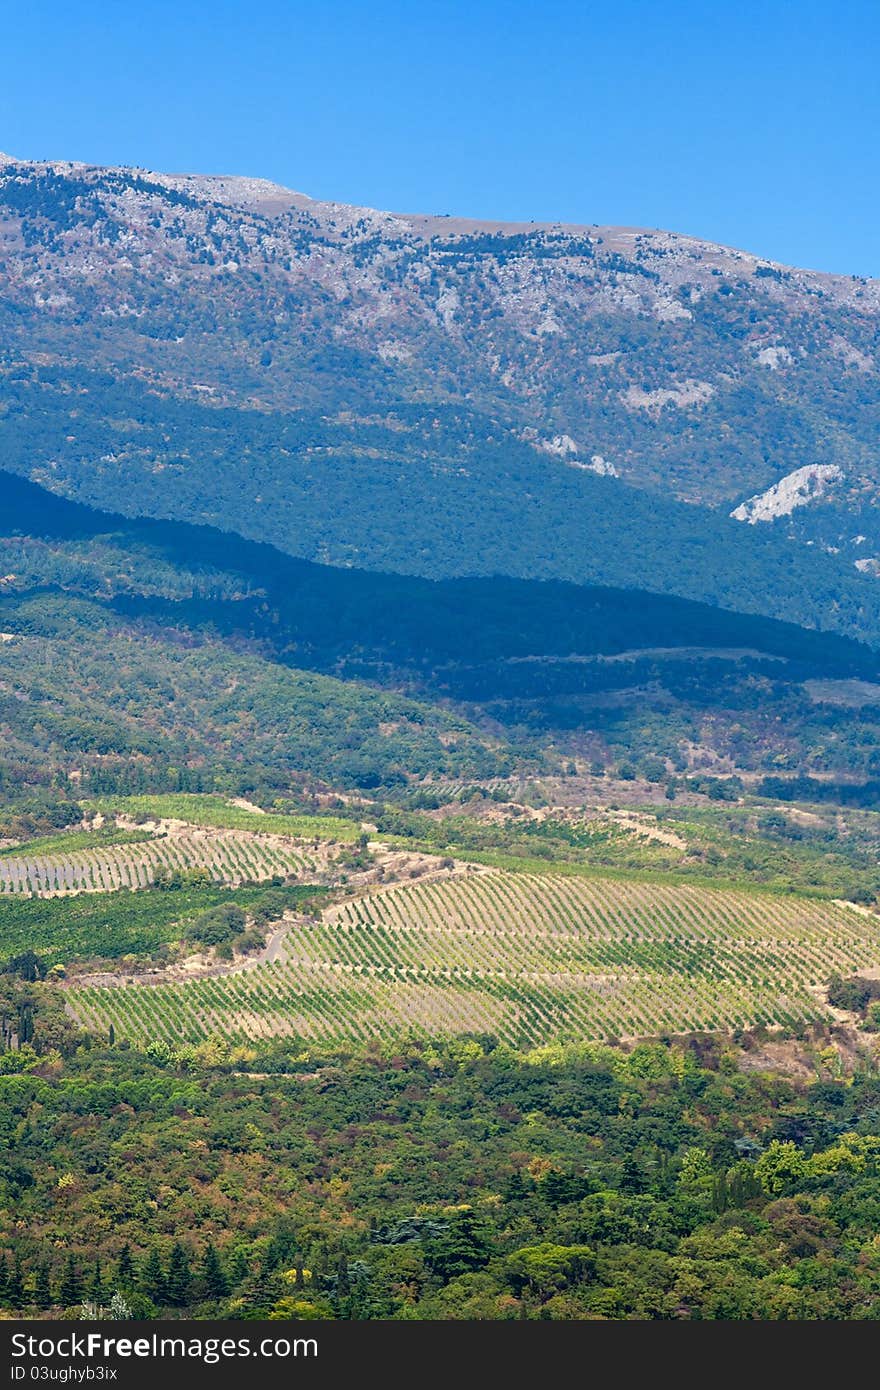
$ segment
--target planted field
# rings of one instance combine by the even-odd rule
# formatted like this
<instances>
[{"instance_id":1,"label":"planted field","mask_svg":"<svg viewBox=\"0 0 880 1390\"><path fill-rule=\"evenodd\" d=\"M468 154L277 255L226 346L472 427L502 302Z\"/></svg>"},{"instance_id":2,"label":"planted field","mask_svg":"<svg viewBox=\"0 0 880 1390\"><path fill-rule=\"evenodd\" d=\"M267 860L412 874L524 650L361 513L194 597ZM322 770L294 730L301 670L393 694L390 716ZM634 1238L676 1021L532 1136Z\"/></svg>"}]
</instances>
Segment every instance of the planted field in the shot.
<instances>
[{"instance_id":1,"label":"planted field","mask_svg":"<svg viewBox=\"0 0 880 1390\"><path fill-rule=\"evenodd\" d=\"M135 828L119 828L105 824L99 829L79 828L63 831L0 848L0 864L5 859L29 858L46 853L54 855L85 849L92 850L108 845L143 843L153 838L152 832Z\"/></svg>"},{"instance_id":2,"label":"planted field","mask_svg":"<svg viewBox=\"0 0 880 1390\"><path fill-rule=\"evenodd\" d=\"M0 959L33 949L48 965L95 958L118 958L127 954L150 954L163 944L180 939L188 923L213 907L234 902L248 912L262 906L270 893L286 907L296 907L298 899L313 896L317 890L310 886L278 888L232 888L209 885L205 887L135 893L121 891L100 896L93 894L45 899L7 896L0 898Z\"/></svg>"},{"instance_id":3,"label":"planted field","mask_svg":"<svg viewBox=\"0 0 880 1390\"><path fill-rule=\"evenodd\" d=\"M158 870L205 869L216 882L237 884L247 880L260 882L276 875L308 876L317 870L322 856L326 863L326 845L323 851L275 837L228 831L199 832L143 838L133 843L97 843L94 848L20 853L0 857L0 895L53 896L66 893L105 892L122 888L137 889L149 886Z\"/></svg>"},{"instance_id":4,"label":"planted field","mask_svg":"<svg viewBox=\"0 0 880 1390\"><path fill-rule=\"evenodd\" d=\"M135 1040L197 1041L213 1034L240 1040L290 1035L323 1041L487 1031L515 1045L696 1030L721 1030L760 1023L788 1025L826 1013L817 990L832 974L880 964L880 921L852 908L823 902L698 887L493 871L387 889L328 909L322 921L290 929L286 961L211 980L145 988L86 989L76 993L76 1008L85 1022Z\"/></svg>"},{"instance_id":5,"label":"planted field","mask_svg":"<svg viewBox=\"0 0 880 1390\"><path fill-rule=\"evenodd\" d=\"M99 812L107 817L119 814L142 819L161 820L178 820L197 826L242 830L298 838L316 837L350 842L357 839L361 828L353 821L331 816L287 815L267 813L234 804L217 795L188 793L177 794L107 797L81 803L89 813Z\"/></svg>"}]
</instances>

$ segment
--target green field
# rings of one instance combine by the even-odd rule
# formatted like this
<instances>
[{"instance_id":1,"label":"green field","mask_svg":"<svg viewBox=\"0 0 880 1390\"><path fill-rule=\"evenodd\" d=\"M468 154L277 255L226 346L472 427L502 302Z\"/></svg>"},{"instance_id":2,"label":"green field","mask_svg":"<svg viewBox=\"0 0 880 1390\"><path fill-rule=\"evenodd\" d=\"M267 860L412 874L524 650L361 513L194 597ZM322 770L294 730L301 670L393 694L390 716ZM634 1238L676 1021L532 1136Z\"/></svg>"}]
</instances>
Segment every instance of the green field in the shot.
<instances>
[{"instance_id":1,"label":"green field","mask_svg":"<svg viewBox=\"0 0 880 1390\"><path fill-rule=\"evenodd\" d=\"M81 803L85 812L93 814L99 812L106 816L122 814L138 819L175 819L199 826L246 830L258 833L284 835L296 838L326 838L350 842L358 838L361 829L354 821L332 816L284 815L251 811L231 804L221 796L178 793L174 794L99 798Z\"/></svg>"},{"instance_id":2,"label":"green field","mask_svg":"<svg viewBox=\"0 0 880 1390\"><path fill-rule=\"evenodd\" d=\"M78 828L36 838L0 848L0 860L41 854L58 855L100 849L104 847L128 845L148 842L153 838L149 831L134 829L121 829L114 826L104 826L96 830Z\"/></svg>"},{"instance_id":3,"label":"green field","mask_svg":"<svg viewBox=\"0 0 880 1390\"><path fill-rule=\"evenodd\" d=\"M236 903L247 911L265 900L268 893L284 895L284 902L291 906L322 891L310 886L279 889L210 886L172 891L145 890L138 892L120 891L101 894L85 894L48 899L0 896L0 959L33 949L49 965L77 960L116 959L128 954L149 955L162 945L179 939L187 923L209 909L227 903Z\"/></svg>"},{"instance_id":4,"label":"green field","mask_svg":"<svg viewBox=\"0 0 880 1390\"><path fill-rule=\"evenodd\" d=\"M83 1022L144 1044L154 1039L197 1041L216 1034L240 1041L286 1035L325 1042L484 1032L516 1045L734 1028L761 1024L791 1026L828 1015L820 989L832 974L880 964L880 919L849 906L813 900L681 885L490 871L445 880L390 888L328 908L322 921L292 928L286 961L215 979L140 989L82 990L74 999Z\"/></svg>"}]
</instances>

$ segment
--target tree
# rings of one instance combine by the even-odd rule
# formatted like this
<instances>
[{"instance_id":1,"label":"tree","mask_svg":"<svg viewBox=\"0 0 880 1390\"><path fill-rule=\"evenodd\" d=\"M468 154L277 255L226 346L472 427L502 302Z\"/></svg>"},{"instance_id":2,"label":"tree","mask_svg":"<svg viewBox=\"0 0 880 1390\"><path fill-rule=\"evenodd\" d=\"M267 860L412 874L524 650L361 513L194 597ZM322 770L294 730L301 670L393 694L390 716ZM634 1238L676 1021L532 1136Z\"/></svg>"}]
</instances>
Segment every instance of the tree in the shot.
<instances>
[{"instance_id":1,"label":"tree","mask_svg":"<svg viewBox=\"0 0 880 1390\"><path fill-rule=\"evenodd\" d=\"M7 1300L11 1308L16 1309L23 1307L25 1300L23 1281L23 1275L20 1257L16 1253L8 1278L8 1285Z\"/></svg>"},{"instance_id":2,"label":"tree","mask_svg":"<svg viewBox=\"0 0 880 1390\"><path fill-rule=\"evenodd\" d=\"M514 1288L520 1290L527 1288L545 1298L582 1279L592 1266L593 1251L590 1247L582 1245L568 1246L545 1242L534 1246L524 1247L507 1257L504 1266Z\"/></svg>"},{"instance_id":3,"label":"tree","mask_svg":"<svg viewBox=\"0 0 880 1390\"><path fill-rule=\"evenodd\" d=\"M73 1252L69 1252L64 1264L59 1291L59 1298L62 1305L69 1307L79 1302L82 1297L83 1289L82 1279L74 1258Z\"/></svg>"},{"instance_id":4,"label":"tree","mask_svg":"<svg viewBox=\"0 0 880 1390\"><path fill-rule=\"evenodd\" d=\"M45 978L47 971L47 966L44 960L35 953L31 948L24 952L8 959L3 968L4 973L15 975L28 982L35 982Z\"/></svg>"},{"instance_id":5,"label":"tree","mask_svg":"<svg viewBox=\"0 0 880 1390\"><path fill-rule=\"evenodd\" d=\"M636 1159L631 1154L624 1159L621 1167L619 1183L621 1192L632 1193L641 1193L645 1191L648 1185L646 1175Z\"/></svg>"},{"instance_id":6,"label":"tree","mask_svg":"<svg viewBox=\"0 0 880 1390\"><path fill-rule=\"evenodd\" d=\"M781 1141L774 1139L760 1156L755 1164L754 1172L764 1191L770 1196L777 1196L794 1187L806 1177L808 1171L806 1158L792 1141Z\"/></svg>"},{"instance_id":7,"label":"tree","mask_svg":"<svg viewBox=\"0 0 880 1390\"><path fill-rule=\"evenodd\" d=\"M678 1180L682 1189L694 1195L710 1192L712 1188L713 1170L710 1156L704 1148L692 1146L686 1149L682 1156Z\"/></svg>"},{"instance_id":8,"label":"tree","mask_svg":"<svg viewBox=\"0 0 880 1390\"><path fill-rule=\"evenodd\" d=\"M229 1283L215 1247L210 1242L205 1249L202 1265L202 1279L205 1295L208 1299L219 1299L225 1297L229 1291Z\"/></svg>"},{"instance_id":9,"label":"tree","mask_svg":"<svg viewBox=\"0 0 880 1390\"><path fill-rule=\"evenodd\" d=\"M170 1254L167 1277L167 1293L168 1301L174 1306L183 1306L188 1302L190 1293L192 1279L188 1255L181 1242L176 1242Z\"/></svg>"},{"instance_id":10,"label":"tree","mask_svg":"<svg viewBox=\"0 0 880 1390\"><path fill-rule=\"evenodd\" d=\"M231 1286L235 1287L243 1282L248 1276L250 1271L247 1258L243 1250L238 1249L233 1256L229 1272L229 1281Z\"/></svg>"},{"instance_id":11,"label":"tree","mask_svg":"<svg viewBox=\"0 0 880 1390\"><path fill-rule=\"evenodd\" d=\"M472 1270L480 1268L487 1262L490 1252L485 1227L470 1206L453 1212L425 1244L426 1258L433 1272L445 1281Z\"/></svg>"},{"instance_id":12,"label":"tree","mask_svg":"<svg viewBox=\"0 0 880 1390\"><path fill-rule=\"evenodd\" d=\"M88 1298L96 1304L100 1306L104 1299L106 1291L101 1267L100 1260L96 1258L91 1280L88 1291Z\"/></svg>"},{"instance_id":13,"label":"tree","mask_svg":"<svg viewBox=\"0 0 880 1390\"><path fill-rule=\"evenodd\" d=\"M165 1304L168 1300L167 1280L157 1248L153 1247L150 1251L142 1267L140 1275L140 1290L157 1305Z\"/></svg>"},{"instance_id":14,"label":"tree","mask_svg":"<svg viewBox=\"0 0 880 1390\"><path fill-rule=\"evenodd\" d=\"M50 1280L50 1267L48 1263L44 1262L37 1267L35 1279L34 1294L34 1302L37 1308L45 1310L52 1306L52 1300Z\"/></svg>"},{"instance_id":15,"label":"tree","mask_svg":"<svg viewBox=\"0 0 880 1390\"><path fill-rule=\"evenodd\" d=\"M117 1284L124 1288L129 1288L133 1285L135 1277L134 1265L131 1254L130 1247L127 1242L120 1253L117 1264L116 1277Z\"/></svg>"}]
</instances>

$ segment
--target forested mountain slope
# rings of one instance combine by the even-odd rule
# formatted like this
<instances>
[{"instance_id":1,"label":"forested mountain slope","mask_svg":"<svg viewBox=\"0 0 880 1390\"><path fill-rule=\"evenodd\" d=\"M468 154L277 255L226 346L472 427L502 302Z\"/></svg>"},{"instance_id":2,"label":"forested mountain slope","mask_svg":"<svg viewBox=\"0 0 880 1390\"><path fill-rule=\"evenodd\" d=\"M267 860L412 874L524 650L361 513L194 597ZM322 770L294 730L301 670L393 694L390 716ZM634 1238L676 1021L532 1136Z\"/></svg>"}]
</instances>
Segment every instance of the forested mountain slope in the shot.
<instances>
[{"instance_id":1,"label":"forested mountain slope","mask_svg":"<svg viewBox=\"0 0 880 1390\"><path fill-rule=\"evenodd\" d=\"M257 180L189 177L6 160L0 166L0 449L5 466L105 508L203 521L263 539L305 558L434 576L500 573L649 588L814 624L877 635L874 557L880 555L877 374L878 284L790 269L688 237L615 228L487 225L322 204Z\"/></svg>"},{"instance_id":2,"label":"forested mountain slope","mask_svg":"<svg viewBox=\"0 0 880 1390\"><path fill-rule=\"evenodd\" d=\"M775 775L795 771L825 777L824 792L863 802L875 805L880 767L880 659L873 649L847 638L643 591L502 578L433 580L317 565L212 528L180 522L126 519L59 498L15 475L0 472L0 730L3 738L0 783L9 797L52 794L67 803L81 791L218 790L236 794L284 795L293 784L410 792L476 780L631 764L656 780L690 769Z\"/></svg>"}]
</instances>

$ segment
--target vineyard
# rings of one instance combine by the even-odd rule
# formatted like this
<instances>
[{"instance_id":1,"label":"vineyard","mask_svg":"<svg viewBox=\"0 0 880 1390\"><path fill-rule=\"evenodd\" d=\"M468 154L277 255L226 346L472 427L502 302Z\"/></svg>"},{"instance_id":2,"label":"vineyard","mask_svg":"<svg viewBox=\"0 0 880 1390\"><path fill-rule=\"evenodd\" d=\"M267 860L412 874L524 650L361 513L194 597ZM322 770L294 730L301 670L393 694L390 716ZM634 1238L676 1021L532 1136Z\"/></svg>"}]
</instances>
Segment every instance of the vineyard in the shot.
<instances>
[{"instance_id":1,"label":"vineyard","mask_svg":"<svg viewBox=\"0 0 880 1390\"><path fill-rule=\"evenodd\" d=\"M328 1042L486 1031L514 1045L700 1030L721 1030L761 1023L791 1026L827 1014L818 989L832 974L880 964L880 920L846 905L765 894L559 875L475 871L465 877L393 887L328 908L320 921L291 927L284 960L238 974L180 984L76 991L74 1005L84 1023L135 1041L198 1041L214 1034L241 1041L284 1035Z\"/></svg>"},{"instance_id":2,"label":"vineyard","mask_svg":"<svg viewBox=\"0 0 880 1390\"><path fill-rule=\"evenodd\" d=\"M260 882L278 875L303 877L313 874L327 862L328 846L308 847L275 837L228 831L203 832L195 830L118 844L101 843L90 849L0 856L0 893L47 897L67 893L100 892L149 887L158 870L183 871L202 868L218 883Z\"/></svg>"},{"instance_id":3,"label":"vineyard","mask_svg":"<svg viewBox=\"0 0 880 1390\"><path fill-rule=\"evenodd\" d=\"M168 892L153 891L133 893L122 890L114 893L66 895L45 899L17 895L0 897L0 940L4 957L33 949L49 966L79 960L120 958L125 955L150 955L161 945L180 940L188 923L207 910L234 903L248 912L261 907L269 895L282 898L284 907L292 908L322 892L311 885L276 888L256 887L232 888L211 884Z\"/></svg>"}]
</instances>

